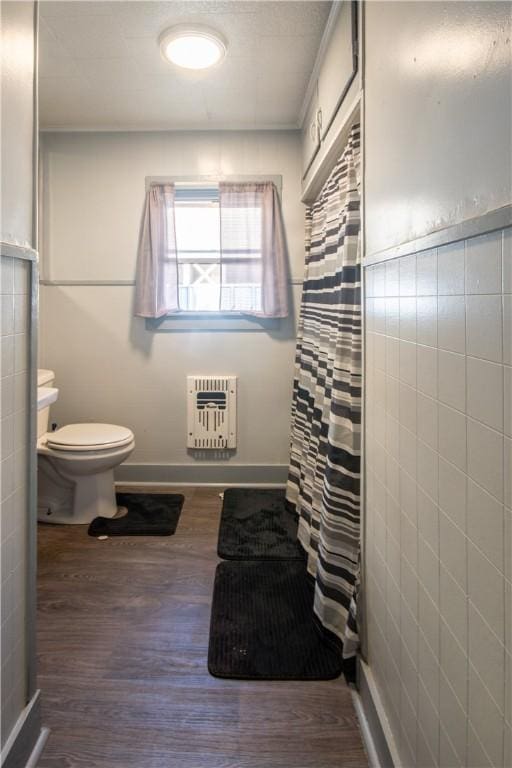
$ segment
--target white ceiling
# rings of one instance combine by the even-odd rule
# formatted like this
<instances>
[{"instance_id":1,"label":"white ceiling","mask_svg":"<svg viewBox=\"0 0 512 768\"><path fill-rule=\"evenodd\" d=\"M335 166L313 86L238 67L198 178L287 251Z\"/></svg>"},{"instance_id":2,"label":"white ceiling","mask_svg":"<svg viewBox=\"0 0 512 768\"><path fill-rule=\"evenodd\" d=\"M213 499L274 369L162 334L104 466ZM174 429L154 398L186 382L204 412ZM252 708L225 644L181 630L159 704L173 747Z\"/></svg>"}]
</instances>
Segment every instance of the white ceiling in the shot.
<instances>
[{"instance_id":1,"label":"white ceiling","mask_svg":"<svg viewBox=\"0 0 512 768\"><path fill-rule=\"evenodd\" d=\"M42 129L141 129L247 129L296 127L302 103L331 4L323 1L259 0L172 0L165 2L138 0L116 0L57 1L43 0L40 4L40 120ZM200 72L180 71L162 60L157 42L159 34L168 27L183 22L204 23L220 31L228 39L228 56L217 69Z\"/></svg>"}]
</instances>

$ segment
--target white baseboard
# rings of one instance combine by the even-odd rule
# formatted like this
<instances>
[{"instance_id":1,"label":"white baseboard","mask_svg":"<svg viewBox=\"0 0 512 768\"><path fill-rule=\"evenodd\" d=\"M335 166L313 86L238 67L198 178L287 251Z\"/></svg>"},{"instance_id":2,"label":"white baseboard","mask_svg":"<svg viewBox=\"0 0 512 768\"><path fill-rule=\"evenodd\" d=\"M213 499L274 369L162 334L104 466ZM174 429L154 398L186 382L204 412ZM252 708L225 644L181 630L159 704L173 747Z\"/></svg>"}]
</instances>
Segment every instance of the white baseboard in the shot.
<instances>
[{"instance_id":1,"label":"white baseboard","mask_svg":"<svg viewBox=\"0 0 512 768\"><path fill-rule=\"evenodd\" d=\"M41 728L40 719L40 693L38 689L33 697L23 710L5 743L1 753L0 763L3 768L35 768L49 733L47 728Z\"/></svg>"},{"instance_id":2,"label":"white baseboard","mask_svg":"<svg viewBox=\"0 0 512 768\"><path fill-rule=\"evenodd\" d=\"M41 730L40 735L36 743L28 761L27 762L25 768L37 768L38 762L40 758L47 741L50 732L48 728L44 727Z\"/></svg>"},{"instance_id":3,"label":"white baseboard","mask_svg":"<svg viewBox=\"0 0 512 768\"><path fill-rule=\"evenodd\" d=\"M382 762L379 757L371 729L362 704L360 695L356 690L351 690L352 698L358 719L364 746L368 758L369 768L382 768Z\"/></svg>"},{"instance_id":4,"label":"white baseboard","mask_svg":"<svg viewBox=\"0 0 512 768\"><path fill-rule=\"evenodd\" d=\"M363 739L368 757L370 768L402 768L397 747L393 737L381 698L369 666L359 659L358 664L358 672L359 692L352 691L354 704L359 720Z\"/></svg>"}]
</instances>

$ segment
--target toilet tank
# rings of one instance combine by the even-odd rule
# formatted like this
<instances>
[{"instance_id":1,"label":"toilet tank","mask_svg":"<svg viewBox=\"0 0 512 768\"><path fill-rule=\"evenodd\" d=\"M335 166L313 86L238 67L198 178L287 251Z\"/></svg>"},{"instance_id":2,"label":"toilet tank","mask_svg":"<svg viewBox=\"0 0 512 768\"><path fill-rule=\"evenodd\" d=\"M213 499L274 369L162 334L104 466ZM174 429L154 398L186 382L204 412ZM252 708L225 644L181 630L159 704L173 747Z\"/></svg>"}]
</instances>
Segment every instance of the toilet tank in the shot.
<instances>
[{"instance_id":1,"label":"toilet tank","mask_svg":"<svg viewBox=\"0 0 512 768\"><path fill-rule=\"evenodd\" d=\"M50 405L56 401L58 394L58 389L54 388L53 385L55 379L55 375L53 371L44 369L38 369L37 386L37 394L38 398L37 409L37 435L38 439L44 435L48 431L50 411Z\"/></svg>"},{"instance_id":2,"label":"toilet tank","mask_svg":"<svg viewBox=\"0 0 512 768\"><path fill-rule=\"evenodd\" d=\"M37 387L52 387L54 383L55 379L55 374L53 371L46 369L38 369L37 378Z\"/></svg>"}]
</instances>

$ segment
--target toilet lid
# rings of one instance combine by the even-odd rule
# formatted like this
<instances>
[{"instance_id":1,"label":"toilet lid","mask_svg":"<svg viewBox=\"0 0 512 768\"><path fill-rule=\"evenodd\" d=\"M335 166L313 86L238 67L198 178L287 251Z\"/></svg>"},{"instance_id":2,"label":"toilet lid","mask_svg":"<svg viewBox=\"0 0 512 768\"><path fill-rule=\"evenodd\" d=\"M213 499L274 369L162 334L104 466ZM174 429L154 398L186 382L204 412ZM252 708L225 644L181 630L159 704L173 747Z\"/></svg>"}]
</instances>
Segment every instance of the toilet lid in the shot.
<instances>
[{"instance_id":1,"label":"toilet lid","mask_svg":"<svg viewBox=\"0 0 512 768\"><path fill-rule=\"evenodd\" d=\"M109 424L84 423L67 425L47 435L47 446L59 450L87 451L104 450L111 448L120 447L129 443L134 439L134 435L128 428Z\"/></svg>"}]
</instances>

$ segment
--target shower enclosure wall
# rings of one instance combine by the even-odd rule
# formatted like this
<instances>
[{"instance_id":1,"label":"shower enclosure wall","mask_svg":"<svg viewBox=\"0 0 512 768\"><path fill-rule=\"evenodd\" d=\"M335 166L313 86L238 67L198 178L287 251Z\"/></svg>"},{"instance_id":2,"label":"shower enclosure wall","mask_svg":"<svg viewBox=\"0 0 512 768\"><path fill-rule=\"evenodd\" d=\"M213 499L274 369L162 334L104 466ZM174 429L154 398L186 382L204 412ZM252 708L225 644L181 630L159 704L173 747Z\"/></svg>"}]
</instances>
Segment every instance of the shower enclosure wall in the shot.
<instances>
[{"instance_id":1,"label":"shower enclosure wall","mask_svg":"<svg viewBox=\"0 0 512 768\"><path fill-rule=\"evenodd\" d=\"M2 2L0 6L2 37L1 72L1 228L0 232L1 370L1 421L2 439L0 532L2 569L1 595L2 611L1 676L1 764L7 768L26 764L37 743L42 744L39 697L36 684L35 611L36 521L35 388L38 282L37 254L35 250L37 222L35 201L37 189L35 170L37 153L36 49L37 6L30 2Z\"/></svg>"}]
</instances>

